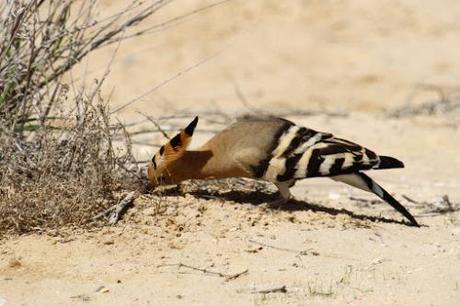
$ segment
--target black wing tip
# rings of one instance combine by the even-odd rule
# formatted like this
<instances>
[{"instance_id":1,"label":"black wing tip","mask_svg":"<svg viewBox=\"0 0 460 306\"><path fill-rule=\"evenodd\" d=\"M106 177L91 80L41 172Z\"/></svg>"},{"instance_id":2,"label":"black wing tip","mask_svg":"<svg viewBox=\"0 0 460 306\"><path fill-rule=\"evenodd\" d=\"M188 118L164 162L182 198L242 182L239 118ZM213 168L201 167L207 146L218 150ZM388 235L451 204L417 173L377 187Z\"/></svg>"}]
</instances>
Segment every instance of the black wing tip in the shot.
<instances>
[{"instance_id":1,"label":"black wing tip","mask_svg":"<svg viewBox=\"0 0 460 306\"><path fill-rule=\"evenodd\" d=\"M395 158L387 156L379 156L380 160L380 162L378 168L379 169L402 168L404 168L404 163L401 161Z\"/></svg>"},{"instance_id":2,"label":"black wing tip","mask_svg":"<svg viewBox=\"0 0 460 306\"><path fill-rule=\"evenodd\" d=\"M192 122L184 129L185 133L190 136L193 136L194 131L197 125L199 118L197 115Z\"/></svg>"}]
</instances>

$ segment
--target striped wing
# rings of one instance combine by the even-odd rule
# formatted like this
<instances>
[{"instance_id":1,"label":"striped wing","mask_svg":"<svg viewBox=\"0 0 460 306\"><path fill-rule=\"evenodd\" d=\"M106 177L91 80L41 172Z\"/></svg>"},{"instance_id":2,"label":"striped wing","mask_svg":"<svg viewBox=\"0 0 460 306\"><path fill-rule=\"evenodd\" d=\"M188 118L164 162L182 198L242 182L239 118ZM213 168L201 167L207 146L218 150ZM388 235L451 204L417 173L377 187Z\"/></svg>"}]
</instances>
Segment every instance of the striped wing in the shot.
<instances>
[{"instance_id":1,"label":"striped wing","mask_svg":"<svg viewBox=\"0 0 460 306\"><path fill-rule=\"evenodd\" d=\"M304 152L300 152L296 155L291 156L289 158L298 159L294 178L299 178L325 176L331 176L356 172L360 170L367 170L378 166L380 161L379 157L372 151L359 145L340 138L330 137L330 138L322 140L307 148Z\"/></svg>"},{"instance_id":2,"label":"striped wing","mask_svg":"<svg viewBox=\"0 0 460 306\"><path fill-rule=\"evenodd\" d=\"M265 174L265 178L271 181L286 181L311 177L333 176L343 174L347 174L379 167L382 161L380 157L370 150L352 142L340 138L336 138L331 134L319 132L295 125L290 125L279 138L276 147L273 151ZM402 166L402 163L394 159L387 157L383 157L387 163L395 163L392 165L386 165L385 168Z\"/></svg>"}]
</instances>

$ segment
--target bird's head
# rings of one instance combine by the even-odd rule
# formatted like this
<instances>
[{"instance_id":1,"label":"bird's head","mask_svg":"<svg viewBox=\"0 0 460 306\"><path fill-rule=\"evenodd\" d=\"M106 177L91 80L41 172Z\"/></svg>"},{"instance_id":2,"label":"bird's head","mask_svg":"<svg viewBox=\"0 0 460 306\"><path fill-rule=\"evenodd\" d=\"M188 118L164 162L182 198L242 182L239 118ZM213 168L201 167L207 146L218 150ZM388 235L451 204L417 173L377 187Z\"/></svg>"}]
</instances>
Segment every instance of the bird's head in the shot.
<instances>
[{"instance_id":1,"label":"bird's head","mask_svg":"<svg viewBox=\"0 0 460 306\"><path fill-rule=\"evenodd\" d=\"M198 122L198 117L195 117L193 121L184 129L179 132L179 133L169 140L169 142L162 146L158 152L153 157L147 168L147 173L150 181L153 186L157 186L164 183L168 184L172 183L171 178L171 173L169 173L168 169L171 164L181 158L184 154L191 140L192 136Z\"/></svg>"}]
</instances>

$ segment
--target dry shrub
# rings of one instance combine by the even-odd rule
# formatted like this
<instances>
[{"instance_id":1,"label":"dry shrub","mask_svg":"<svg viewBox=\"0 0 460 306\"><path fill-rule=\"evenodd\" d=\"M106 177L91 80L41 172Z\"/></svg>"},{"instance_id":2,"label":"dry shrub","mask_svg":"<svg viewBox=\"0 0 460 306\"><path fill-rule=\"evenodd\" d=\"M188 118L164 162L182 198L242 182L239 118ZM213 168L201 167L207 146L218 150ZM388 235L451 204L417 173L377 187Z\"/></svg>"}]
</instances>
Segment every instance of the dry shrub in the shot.
<instances>
[{"instance_id":1,"label":"dry shrub","mask_svg":"<svg viewBox=\"0 0 460 306\"><path fill-rule=\"evenodd\" d=\"M119 134L118 129L108 126L107 109L102 105L84 100L80 111L65 116L68 120L67 124L58 131L51 132L45 129L36 130L33 140L21 140L3 135L0 139L2 150L0 161L0 231L12 230L20 233L51 228L57 228L64 225L87 225L99 211L117 202L116 194L122 190L136 188L135 172L131 172L124 166L131 164L133 159L126 147L118 149L111 142L112 137Z\"/></svg>"},{"instance_id":2,"label":"dry shrub","mask_svg":"<svg viewBox=\"0 0 460 306\"><path fill-rule=\"evenodd\" d=\"M117 14L96 18L97 0L71 0L63 1L41 0L12 0L0 2L0 233L9 232L24 233L29 231L56 228L65 225L88 225L96 213L114 204L120 191L140 182L128 137L120 124L114 124L105 105L99 96L101 81L91 89L75 88L73 84L66 84L62 79L70 69L93 51L142 32L129 31L132 27L171 1L158 0L145 2L133 0ZM114 139L126 140L114 144Z\"/></svg>"}]
</instances>

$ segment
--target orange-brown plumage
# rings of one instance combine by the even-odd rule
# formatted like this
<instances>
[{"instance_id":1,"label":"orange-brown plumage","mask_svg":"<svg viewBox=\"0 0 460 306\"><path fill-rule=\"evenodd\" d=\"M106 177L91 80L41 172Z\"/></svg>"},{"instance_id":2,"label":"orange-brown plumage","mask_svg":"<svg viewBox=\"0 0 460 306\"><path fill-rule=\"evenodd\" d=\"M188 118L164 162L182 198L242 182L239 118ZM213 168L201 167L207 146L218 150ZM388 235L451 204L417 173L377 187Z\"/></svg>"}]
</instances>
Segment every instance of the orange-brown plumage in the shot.
<instances>
[{"instance_id":1,"label":"orange-brown plumage","mask_svg":"<svg viewBox=\"0 0 460 306\"><path fill-rule=\"evenodd\" d=\"M187 128L183 130L166 144L156 153L148 167L148 176L153 185L157 185L161 182L166 183L176 183L188 179L215 179L231 177L246 177L253 178L254 174L251 170L251 165L255 165L260 162L260 157L268 151L268 144L272 142L272 136L260 130L265 125L265 132L277 128L279 124L269 124L268 130L264 122L238 121L237 123L224 130L216 135L201 147L194 151L187 151L186 148L190 142L193 130L189 129L189 134L186 133ZM248 130L259 130L260 134L265 136L255 141L252 136L247 134ZM180 138L180 142L176 141Z\"/></svg>"}]
</instances>

